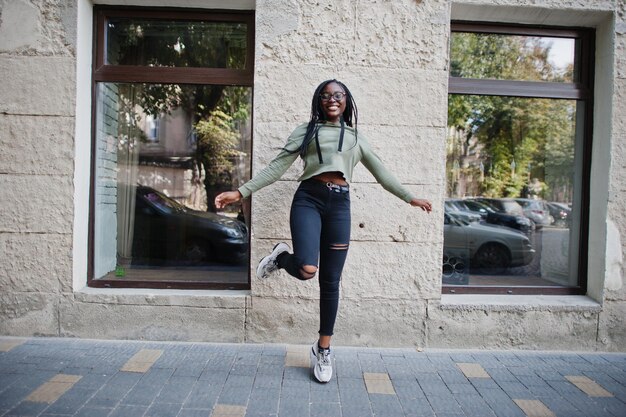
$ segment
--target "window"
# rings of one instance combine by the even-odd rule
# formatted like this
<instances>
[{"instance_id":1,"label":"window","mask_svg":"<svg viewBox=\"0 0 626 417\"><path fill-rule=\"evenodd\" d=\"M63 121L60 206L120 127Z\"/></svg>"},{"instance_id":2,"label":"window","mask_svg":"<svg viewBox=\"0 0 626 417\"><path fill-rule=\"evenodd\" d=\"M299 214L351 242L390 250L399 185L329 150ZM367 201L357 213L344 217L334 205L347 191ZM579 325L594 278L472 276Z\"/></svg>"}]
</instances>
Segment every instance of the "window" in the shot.
<instances>
[{"instance_id":1,"label":"window","mask_svg":"<svg viewBox=\"0 0 626 417\"><path fill-rule=\"evenodd\" d=\"M450 48L450 65L444 231L444 247L442 277L444 293L578 294L585 293L586 279L589 180L591 137L593 31L588 30L517 26L483 25L453 21Z\"/></svg>"},{"instance_id":2,"label":"window","mask_svg":"<svg viewBox=\"0 0 626 417\"><path fill-rule=\"evenodd\" d=\"M172 288L249 288L249 206L239 205L218 212L213 205L214 197L221 191L234 189L250 178L251 154L251 109L253 74L254 16L252 12L221 12L101 8L96 8L95 21L94 93L89 276L89 286Z\"/></svg>"}]
</instances>

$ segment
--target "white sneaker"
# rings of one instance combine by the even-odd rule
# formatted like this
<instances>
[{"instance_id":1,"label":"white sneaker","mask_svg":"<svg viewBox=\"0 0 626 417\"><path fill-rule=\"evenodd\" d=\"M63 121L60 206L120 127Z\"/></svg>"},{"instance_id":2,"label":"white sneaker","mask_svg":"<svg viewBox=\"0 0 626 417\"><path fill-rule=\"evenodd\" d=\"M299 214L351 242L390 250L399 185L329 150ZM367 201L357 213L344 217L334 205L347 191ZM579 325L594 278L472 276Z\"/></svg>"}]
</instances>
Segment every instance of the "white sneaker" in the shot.
<instances>
[{"instance_id":1,"label":"white sneaker","mask_svg":"<svg viewBox=\"0 0 626 417\"><path fill-rule=\"evenodd\" d=\"M258 265L256 272L256 276L261 279L267 279L275 272L279 269L277 263L277 256L284 252L288 252L290 249L289 245L283 242L279 242L272 250L271 254L261 259Z\"/></svg>"},{"instance_id":2,"label":"white sneaker","mask_svg":"<svg viewBox=\"0 0 626 417\"><path fill-rule=\"evenodd\" d=\"M319 349L317 340L312 347L312 352L316 359L314 370L314 374L316 379L320 382L324 383L329 382L332 376L333 371L332 364L332 356L330 348L328 349Z\"/></svg>"}]
</instances>

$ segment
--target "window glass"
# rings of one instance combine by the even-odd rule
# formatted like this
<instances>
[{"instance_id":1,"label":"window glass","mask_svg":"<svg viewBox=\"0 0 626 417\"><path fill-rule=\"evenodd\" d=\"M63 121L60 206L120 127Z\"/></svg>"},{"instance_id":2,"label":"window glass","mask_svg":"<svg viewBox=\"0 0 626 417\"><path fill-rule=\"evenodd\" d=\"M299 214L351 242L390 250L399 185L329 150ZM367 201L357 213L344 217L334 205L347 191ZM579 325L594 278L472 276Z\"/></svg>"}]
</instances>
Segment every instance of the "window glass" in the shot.
<instances>
[{"instance_id":1,"label":"window glass","mask_svg":"<svg viewBox=\"0 0 626 417\"><path fill-rule=\"evenodd\" d=\"M110 65L133 65L157 67L201 67L239 69L246 69L247 33L248 29L245 23L233 22L179 21L139 18L128 18L110 17L106 25L106 63Z\"/></svg>"},{"instance_id":2,"label":"window glass","mask_svg":"<svg viewBox=\"0 0 626 417\"><path fill-rule=\"evenodd\" d=\"M575 71L575 56L576 40L571 38L507 35L483 33L453 32L451 39L451 54L450 75L454 77L485 79L558 82L571 83L577 81Z\"/></svg>"},{"instance_id":3,"label":"window glass","mask_svg":"<svg viewBox=\"0 0 626 417\"><path fill-rule=\"evenodd\" d=\"M213 203L216 193L237 188L250 177L251 121L251 88L232 86L101 82L97 83L95 200L94 227L94 278L107 280L217 282L231 284L248 284L249 216L244 207L235 205L217 213Z\"/></svg>"},{"instance_id":4,"label":"window glass","mask_svg":"<svg viewBox=\"0 0 626 417\"><path fill-rule=\"evenodd\" d=\"M444 212L444 245L442 270L444 291L460 293L584 294L586 282L590 156L592 140L589 125L592 119L592 80L594 32L586 29L493 25L457 21L451 25L446 177L446 196Z\"/></svg>"},{"instance_id":5,"label":"window glass","mask_svg":"<svg viewBox=\"0 0 626 417\"><path fill-rule=\"evenodd\" d=\"M580 181L582 141L579 134L583 129L582 115L584 107L580 101L452 94L449 96L447 150L447 197L445 206L443 284L462 285L566 287L578 285L577 267L578 253Z\"/></svg>"}]
</instances>

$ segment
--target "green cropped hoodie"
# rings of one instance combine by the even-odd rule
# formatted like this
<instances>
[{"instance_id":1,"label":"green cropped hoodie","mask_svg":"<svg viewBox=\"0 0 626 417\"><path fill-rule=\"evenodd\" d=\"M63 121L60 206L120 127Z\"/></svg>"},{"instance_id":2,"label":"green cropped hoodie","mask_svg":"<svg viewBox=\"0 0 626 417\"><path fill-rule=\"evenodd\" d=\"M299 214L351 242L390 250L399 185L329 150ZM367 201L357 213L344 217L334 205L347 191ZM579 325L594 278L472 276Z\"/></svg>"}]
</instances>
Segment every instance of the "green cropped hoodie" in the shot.
<instances>
[{"instance_id":1,"label":"green cropped hoodie","mask_svg":"<svg viewBox=\"0 0 626 417\"><path fill-rule=\"evenodd\" d=\"M321 173L334 171L342 173L346 181L350 184L354 167L359 161L368 169L383 188L406 202L410 202L413 198L412 194L387 170L362 134L358 133L358 139L353 128L345 126L344 137L340 140L341 125L319 123L316 127L316 140L312 140L308 146L304 161L304 169L297 181L303 181ZM308 123L304 123L296 128L289 137L285 146L273 160L250 180L237 189L244 198L279 179L299 156L299 149L304 139Z\"/></svg>"}]
</instances>

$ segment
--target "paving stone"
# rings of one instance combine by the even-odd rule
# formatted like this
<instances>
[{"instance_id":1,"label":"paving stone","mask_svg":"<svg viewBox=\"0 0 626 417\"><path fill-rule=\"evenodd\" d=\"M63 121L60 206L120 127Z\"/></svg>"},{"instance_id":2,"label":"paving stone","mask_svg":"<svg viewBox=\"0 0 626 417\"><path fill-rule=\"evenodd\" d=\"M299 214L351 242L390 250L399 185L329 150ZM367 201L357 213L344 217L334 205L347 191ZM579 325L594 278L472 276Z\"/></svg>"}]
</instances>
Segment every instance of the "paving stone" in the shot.
<instances>
[{"instance_id":1,"label":"paving stone","mask_svg":"<svg viewBox=\"0 0 626 417\"><path fill-rule=\"evenodd\" d=\"M490 378L490 376L479 363L456 363L456 365L461 371L466 378Z\"/></svg>"},{"instance_id":2,"label":"paving stone","mask_svg":"<svg viewBox=\"0 0 626 417\"><path fill-rule=\"evenodd\" d=\"M339 402L312 402L310 406L310 417L342 417L341 406Z\"/></svg>"},{"instance_id":3,"label":"paving stone","mask_svg":"<svg viewBox=\"0 0 626 417\"><path fill-rule=\"evenodd\" d=\"M482 397L476 392L468 394L464 393L454 395L454 398L457 402L465 414L469 416L473 416L490 417L495 416L494 412L487 403Z\"/></svg>"},{"instance_id":4,"label":"paving stone","mask_svg":"<svg viewBox=\"0 0 626 417\"><path fill-rule=\"evenodd\" d=\"M121 371L130 372L138 372L142 373L147 372L158 359L162 355L163 351L155 349L142 349L134 355L122 366Z\"/></svg>"},{"instance_id":5,"label":"paving stone","mask_svg":"<svg viewBox=\"0 0 626 417\"><path fill-rule=\"evenodd\" d=\"M75 375L57 374L34 391L26 398L26 401L37 402L51 404L57 400L77 382L81 379L81 376Z\"/></svg>"},{"instance_id":6,"label":"paving stone","mask_svg":"<svg viewBox=\"0 0 626 417\"><path fill-rule=\"evenodd\" d=\"M544 404L540 401L536 400L530 400L514 399L514 401L524 412L528 417L556 417L556 415Z\"/></svg>"},{"instance_id":7,"label":"paving stone","mask_svg":"<svg viewBox=\"0 0 626 417\"><path fill-rule=\"evenodd\" d=\"M130 405L118 405L112 412L108 417L123 417L140 416L144 416L145 412L148 410L148 406Z\"/></svg>"},{"instance_id":8,"label":"paving stone","mask_svg":"<svg viewBox=\"0 0 626 417\"><path fill-rule=\"evenodd\" d=\"M212 410L212 406L211 409L186 408L181 409L176 417L207 417L211 415Z\"/></svg>"},{"instance_id":9,"label":"paving stone","mask_svg":"<svg viewBox=\"0 0 626 417\"><path fill-rule=\"evenodd\" d=\"M382 394L395 395L395 391L392 384L388 374L386 373L364 373L364 378L366 386L368 393L373 394Z\"/></svg>"},{"instance_id":10,"label":"paving stone","mask_svg":"<svg viewBox=\"0 0 626 417\"><path fill-rule=\"evenodd\" d=\"M445 396L450 394L450 392L446 385L438 374L418 374L416 378L422 390L427 396L432 395Z\"/></svg>"},{"instance_id":11,"label":"paving stone","mask_svg":"<svg viewBox=\"0 0 626 417\"><path fill-rule=\"evenodd\" d=\"M281 403L279 408L279 412L278 417L290 417L295 416L310 417L310 404L306 403L306 404Z\"/></svg>"},{"instance_id":12,"label":"paving stone","mask_svg":"<svg viewBox=\"0 0 626 417\"><path fill-rule=\"evenodd\" d=\"M111 412L112 412L112 408L100 407L83 407L74 415L77 417L108 417ZM151 417L146 415L145 417Z\"/></svg>"},{"instance_id":13,"label":"paving stone","mask_svg":"<svg viewBox=\"0 0 626 417\"><path fill-rule=\"evenodd\" d=\"M72 415L76 413L80 408L84 406L86 402L94 396L96 389L79 388L75 385L55 402L46 409L46 413L59 414L67 414Z\"/></svg>"},{"instance_id":14,"label":"paving stone","mask_svg":"<svg viewBox=\"0 0 626 417\"><path fill-rule=\"evenodd\" d=\"M182 403L153 403L147 410L144 415L144 417L167 417L176 416L182 408Z\"/></svg>"},{"instance_id":15,"label":"paving stone","mask_svg":"<svg viewBox=\"0 0 626 417\"><path fill-rule=\"evenodd\" d=\"M455 384L459 384L468 383L468 380L465 374L459 370L441 370L437 373L442 379L446 385Z\"/></svg>"},{"instance_id":16,"label":"paving stone","mask_svg":"<svg viewBox=\"0 0 626 417\"><path fill-rule=\"evenodd\" d=\"M386 367L387 372L391 380L415 380L415 372L409 367L404 364L387 364Z\"/></svg>"},{"instance_id":17,"label":"paving stone","mask_svg":"<svg viewBox=\"0 0 626 417\"><path fill-rule=\"evenodd\" d=\"M0 341L0 352L7 352L12 350L26 342L26 339L8 339Z\"/></svg>"},{"instance_id":18,"label":"paving stone","mask_svg":"<svg viewBox=\"0 0 626 417\"><path fill-rule=\"evenodd\" d=\"M370 394L370 401L373 412L377 416L394 417L399 416L403 416L404 414L401 404L397 397L392 395L380 394Z\"/></svg>"},{"instance_id":19,"label":"paving stone","mask_svg":"<svg viewBox=\"0 0 626 417\"><path fill-rule=\"evenodd\" d=\"M425 394L422 389L417 380L413 379L414 380L400 380L392 381L396 394L401 400L406 399L416 399L425 400Z\"/></svg>"},{"instance_id":20,"label":"paving stone","mask_svg":"<svg viewBox=\"0 0 626 417\"><path fill-rule=\"evenodd\" d=\"M500 382L498 384L503 391L512 399L536 399L535 395L524 385L518 382Z\"/></svg>"},{"instance_id":21,"label":"paving stone","mask_svg":"<svg viewBox=\"0 0 626 417\"><path fill-rule=\"evenodd\" d=\"M254 410L255 414L274 415L278 414L278 410L280 395L280 389L253 389L250 395L246 410Z\"/></svg>"},{"instance_id":22,"label":"paving stone","mask_svg":"<svg viewBox=\"0 0 626 417\"><path fill-rule=\"evenodd\" d=\"M475 387L470 383L468 382L469 383L455 384L447 384L448 389L454 394L478 394Z\"/></svg>"},{"instance_id":23,"label":"paving stone","mask_svg":"<svg viewBox=\"0 0 626 417\"><path fill-rule=\"evenodd\" d=\"M522 411L504 391L500 389L477 387L477 389L484 400L492 409L496 411L498 417L526 417Z\"/></svg>"},{"instance_id":24,"label":"paving stone","mask_svg":"<svg viewBox=\"0 0 626 417\"><path fill-rule=\"evenodd\" d=\"M197 408L212 409L216 403L219 396L222 390L221 386L207 384L202 381L197 381L194 385L189 395L183 404L183 408Z\"/></svg>"},{"instance_id":25,"label":"paving stone","mask_svg":"<svg viewBox=\"0 0 626 417\"><path fill-rule=\"evenodd\" d=\"M4 414L2 415L5 417L23 417L38 416L42 411L48 407L48 404L45 402L38 402L24 401Z\"/></svg>"},{"instance_id":26,"label":"paving stone","mask_svg":"<svg viewBox=\"0 0 626 417\"><path fill-rule=\"evenodd\" d=\"M452 396L448 396L444 397L431 395L427 397L428 401L430 404L436 415L445 414L462 414L462 410L460 406L457 402Z\"/></svg>"},{"instance_id":27,"label":"paving stone","mask_svg":"<svg viewBox=\"0 0 626 417\"><path fill-rule=\"evenodd\" d=\"M602 387L594 381L589 378L585 376L580 376L566 376L566 379L576 386L581 390L591 397L613 397L613 394L609 392Z\"/></svg>"}]
</instances>

